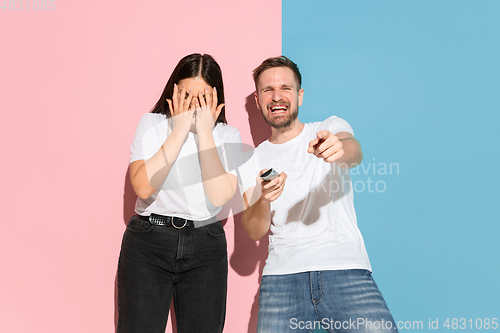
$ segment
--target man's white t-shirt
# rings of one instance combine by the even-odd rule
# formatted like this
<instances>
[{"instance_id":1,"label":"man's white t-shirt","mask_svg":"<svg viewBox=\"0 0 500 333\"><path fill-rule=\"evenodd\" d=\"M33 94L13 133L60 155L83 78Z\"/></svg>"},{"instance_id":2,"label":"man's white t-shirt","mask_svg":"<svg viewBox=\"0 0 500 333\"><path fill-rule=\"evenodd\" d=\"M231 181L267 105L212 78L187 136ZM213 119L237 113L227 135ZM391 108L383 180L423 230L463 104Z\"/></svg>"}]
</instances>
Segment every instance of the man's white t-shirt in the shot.
<instances>
[{"instance_id":1,"label":"man's white t-shirt","mask_svg":"<svg viewBox=\"0 0 500 333\"><path fill-rule=\"evenodd\" d=\"M269 240L269 255L262 275L273 275L288 274L309 271L352 269L366 269L372 271L362 236L358 228L353 202L353 193L349 171L338 167L336 163L329 163L307 152L309 142L315 139L318 132L322 130L328 130L334 134L341 132L353 133L351 126L343 119L333 116L322 122L306 123L301 133L291 140L282 144L275 144L265 141L256 148L251 159L239 168L240 189L243 193L256 184L256 179L260 170L273 168L279 172L285 172L287 176L284 189L280 197L271 203L271 213L272 219Z\"/></svg>"},{"instance_id":2,"label":"man's white t-shirt","mask_svg":"<svg viewBox=\"0 0 500 333\"><path fill-rule=\"evenodd\" d=\"M213 206L206 197L202 181L201 170L198 153L198 135L189 132L176 160L171 169L162 187L149 198L145 200L138 198L135 207L135 213L148 216L152 213L169 216L173 216L198 221L206 220L218 214L222 208ZM163 114L147 113L142 116L136 131L131 147L130 163L137 160L148 160L161 148L171 131L168 119ZM236 171L241 143L241 137L239 131L233 127L219 122L212 131L219 156L226 172L236 175Z\"/></svg>"}]
</instances>

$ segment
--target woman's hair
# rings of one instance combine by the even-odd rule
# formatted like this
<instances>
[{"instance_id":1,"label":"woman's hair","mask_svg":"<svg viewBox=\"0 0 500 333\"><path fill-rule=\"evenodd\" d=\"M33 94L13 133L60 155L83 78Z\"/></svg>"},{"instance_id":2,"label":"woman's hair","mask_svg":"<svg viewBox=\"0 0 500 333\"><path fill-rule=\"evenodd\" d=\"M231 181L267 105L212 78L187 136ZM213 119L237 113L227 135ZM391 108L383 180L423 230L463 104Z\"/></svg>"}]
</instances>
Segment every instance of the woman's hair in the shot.
<instances>
[{"instance_id":1,"label":"woman's hair","mask_svg":"<svg viewBox=\"0 0 500 333\"><path fill-rule=\"evenodd\" d=\"M151 111L151 113L159 113L171 117L169 106L166 100L168 99L172 100L174 84L178 84L179 81L189 78L200 77L209 85L216 88L218 105L225 102L222 76L222 72L220 67L213 57L207 54L200 55L202 54L195 53L186 56L180 60L171 75L166 85L160 98ZM215 123L222 123L227 124L225 116L225 107L224 105Z\"/></svg>"}]
</instances>

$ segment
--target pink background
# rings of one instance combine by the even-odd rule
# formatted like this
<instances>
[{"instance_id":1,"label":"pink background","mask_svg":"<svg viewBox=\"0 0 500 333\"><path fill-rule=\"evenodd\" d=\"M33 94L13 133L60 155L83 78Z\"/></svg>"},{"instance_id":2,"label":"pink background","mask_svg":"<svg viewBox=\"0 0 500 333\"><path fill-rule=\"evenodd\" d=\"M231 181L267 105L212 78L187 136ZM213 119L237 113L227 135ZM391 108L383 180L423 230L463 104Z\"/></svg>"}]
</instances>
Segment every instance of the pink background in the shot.
<instances>
[{"instance_id":1,"label":"pink background","mask_svg":"<svg viewBox=\"0 0 500 333\"><path fill-rule=\"evenodd\" d=\"M22 12L0 9L0 75L2 207L2 231L0 235L0 332L113 332L115 325L115 281L118 255L125 225L132 213L134 198L127 177L130 144L138 121L156 102L172 70L182 56L195 52L212 54L222 67L225 81L227 118L230 124L240 129L244 142L253 145L267 135L259 129L261 121L250 97L253 91L251 72L265 57L281 54L281 0L230 1L94 1L55 2L55 11L27 11L25 2ZM238 214L234 222L231 216L225 225L230 262L228 306L225 332L255 332L255 299L260 271L268 246L251 241L240 228ZM231 200L232 209L239 210L239 199Z\"/></svg>"}]
</instances>

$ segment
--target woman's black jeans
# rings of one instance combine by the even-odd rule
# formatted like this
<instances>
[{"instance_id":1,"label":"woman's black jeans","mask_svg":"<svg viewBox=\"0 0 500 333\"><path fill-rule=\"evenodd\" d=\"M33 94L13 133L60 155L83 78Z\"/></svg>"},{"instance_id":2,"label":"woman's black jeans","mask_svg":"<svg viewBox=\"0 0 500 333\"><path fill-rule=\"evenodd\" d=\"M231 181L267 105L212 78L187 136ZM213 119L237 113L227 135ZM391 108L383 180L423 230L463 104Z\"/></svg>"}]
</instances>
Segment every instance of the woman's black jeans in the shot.
<instances>
[{"instance_id":1,"label":"woman's black jeans","mask_svg":"<svg viewBox=\"0 0 500 333\"><path fill-rule=\"evenodd\" d=\"M134 216L130 221L124 234L118 266L118 303L119 315L117 333L164 333L166 326L171 302L173 297L178 333L191 333L195 332L214 333L222 332L225 318L228 264L227 257L227 245L224 231L221 221L197 228L189 227L178 229L173 227L153 225Z\"/></svg>"}]
</instances>

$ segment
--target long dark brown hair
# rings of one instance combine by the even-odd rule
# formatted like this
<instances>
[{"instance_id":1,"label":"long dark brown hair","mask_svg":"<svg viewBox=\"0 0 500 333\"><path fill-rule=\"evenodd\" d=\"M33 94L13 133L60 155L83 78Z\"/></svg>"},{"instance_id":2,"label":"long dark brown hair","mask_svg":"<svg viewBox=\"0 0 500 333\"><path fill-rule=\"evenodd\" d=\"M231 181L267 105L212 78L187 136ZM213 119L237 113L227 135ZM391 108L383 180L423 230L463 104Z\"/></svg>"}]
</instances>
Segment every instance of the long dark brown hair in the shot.
<instances>
[{"instance_id":1,"label":"long dark brown hair","mask_svg":"<svg viewBox=\"0 0 500 333\"><path fill-rule=\"evenodd\" d=\"M218 104L225 103L224 92L221 68L211 55L195 53L186 56L180 60L171 75L166 85L160 98L151 111L151 113L158 113L163 114L170 118L171 116L168 104L166 100L168 99L172 100L173 90L174 84L176 84L180 81L187 78L201 77L209 86L216 87ZM227 124L225 116L225 106L224 106L215 123L222 123Z\"/></svg>"}]
</instances>

